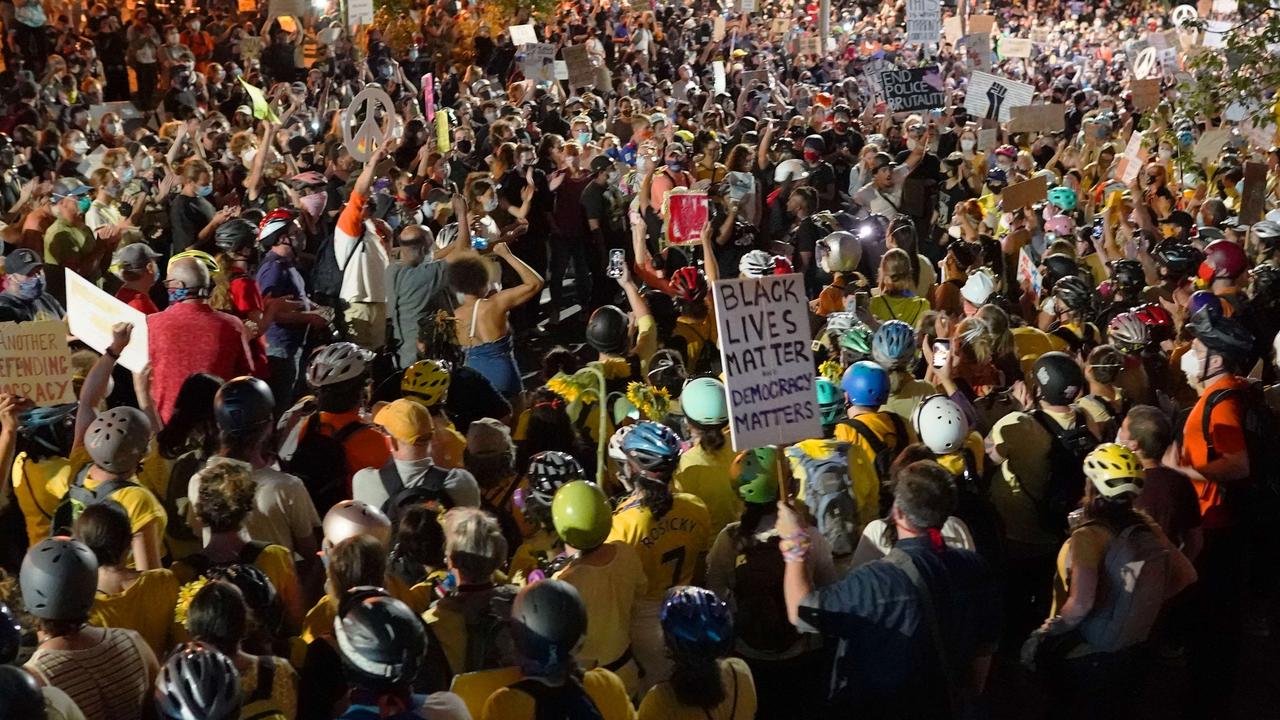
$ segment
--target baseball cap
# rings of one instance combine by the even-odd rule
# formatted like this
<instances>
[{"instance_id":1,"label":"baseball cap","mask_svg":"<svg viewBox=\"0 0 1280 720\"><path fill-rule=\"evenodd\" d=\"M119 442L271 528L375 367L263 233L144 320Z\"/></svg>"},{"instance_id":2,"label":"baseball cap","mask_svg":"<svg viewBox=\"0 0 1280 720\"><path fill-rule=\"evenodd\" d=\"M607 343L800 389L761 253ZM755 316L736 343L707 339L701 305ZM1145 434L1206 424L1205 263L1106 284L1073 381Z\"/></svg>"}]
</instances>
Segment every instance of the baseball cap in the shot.
<instances>
[{"instance_id":1,"label":"baseball cap","mask_svg":"<svg viewBox=\"0 0 1280 720\"><path fill-rule=\"evenodd\" d=\"M374 417L374 422L399 442L409 444L419 444L429 439L434 431L434 424L429 411L420 403L402 398L393 401L382 407Z\"/></svg>"},{"instance_id":2,"label":"baseball cap","mask_svg":"<svg viewBox=\"0 0 1280 720\"><path fill-rule=\"evenodd\" d=\"M9 274L30 275L37 269L43 266L41 258L32 250L28 248L20 248L11 252L4 260L4 271Z\"/></svg>"},{"instance_id":3,"label":"baseball cap","mask_svg":"<svg viewBox=\"0 0 1280 720\"><path fill-rule=\"evenodd\" d=\"M468 452L475 454L494 454L515 451L508 427L500 421L492 418L481 418L471 423L467 433L466 444Z\"/></svg>"},{"instance_id":4,"label":"baseball cap","mask_svg":"<svg viewBox=\"0 0 1280 720\"><path fill-rule=\"evenodd\" d=\"M68 177L60 179L55 183L52 192L52 197L58 201L66 197L77 197L88 194L92 188L76 179Z\"/></svg>"},{"instance_id":5,"label":"baseball cap","mask_svg":"<svg viewBox=\"0 0 1280 720\"><path fill-rule=\"evenodd\" d=\"M235 113L242 113L253 117L253 112L249 105L241 105L236 108Z\"/></svg>"},{"instance_id":6,"label":"baseball cap","mask_svg":"<svg viewBox=\"0 0 1280 720\"><path fill-rule=\"evenodd\" d=\"M161 257L160 253L153 251L147 243L137 242L126 246L117 251L114 261L121 269L134 270L144 270L150 261Z\"/></svg>"},{"instance_id":7,"label":"baseball cap","mask_svg":"<svg viewBox=\"0 0 1280 720\"><path fill-rule=\"evenodd\" d=\"M594 174L611 168L613 164L613 160L607 156L603 155L596 156L598 157L593 158L590 164L590 172Z\"/></svg>"}]
</instances>

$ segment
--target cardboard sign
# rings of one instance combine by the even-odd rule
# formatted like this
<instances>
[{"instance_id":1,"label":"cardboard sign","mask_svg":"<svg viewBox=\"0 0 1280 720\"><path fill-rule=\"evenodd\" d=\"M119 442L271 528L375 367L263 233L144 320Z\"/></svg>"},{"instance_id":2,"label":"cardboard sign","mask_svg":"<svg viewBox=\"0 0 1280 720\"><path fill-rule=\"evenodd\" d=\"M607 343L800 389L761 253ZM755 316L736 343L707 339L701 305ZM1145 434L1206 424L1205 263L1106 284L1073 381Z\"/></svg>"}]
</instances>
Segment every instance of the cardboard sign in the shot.
<instances>
[{"instance_id":1,"label":"cardboard sign","mask_svg":"<svg viewBox=\"0 0 1280 720\"><path fill-rule=\"evenodd\" d=\"M717 60L712 63L713 77L713 92L717 94L727 92L726 87L727 83L725 67L723 61Z\"/></svg>"},{"instance_id":2,"label":"cardboard sign","mask_svg":"<svg viewBox=\"0 0 1280 720\"><path fill-rule=\"evenodd\" d=\"M394 106L388 94L379 85L371 83L363 88L342 112L342 126L344 146L353 158L362 163L367 162L372 156L376 148L383 146L390 136L396 116ZM353 131L352 126L358 118L360 122L358 128ZM381 127L379 123L379 115L381 115Z\"/></svg>"},{"instance_id":3,"label":"cardboard sign","mask_svg":"<svg viewBox=\"0 0 1280 720\"><path fill-rule=\"evenodd\" d=\"M518 47L522 45L533 44L538 43L538 38L535 30L533 24L511 25L509 31L513 45Z\"/></svg>"},{"instance_id":4,"label":"cardboard sign","mask_svg":"<svg viewBox=\"0 0 1280 720\"><path fill-rule=\"evenodd\" d=\"M1066 104L1037 104L1016 107L1012 108L1008 128L1010 132L1039 132L1044 133L1061 132L1066 128L1065 118Z\"/></svg>"},{"instance_id":5,"label":"cardboard sign","mask_svg":"<svg viewBox=\"0 0 1280 720\"><path fill-rule=\"evenodd\" d=\"M347 6L348 10L348 26L352 27L372 24L374 19L374 9L373 0L348 0Z\"/></svg>"},{"instance_id":6,"label":"cardboard sign","mask_svg":"<svg viewBox=\"0 0 1280 720\"><path fill-rule=\"evenodd\" d=\"M1239 211L1239 223L1253 225L1263 219L1265 210L1267 167L1265 163L1257 162L1245 162L1243 170L1244 176Z\"/></svg>"},{"instance_id":7,"label":"cardboard sign","mask_svg":"<svg viewBox=\"0 0 1280 720\"><path fill-rule=\"evenodd\" d=\"M569 78L568 67L564 60L554 60L554 75L556 81L567 81Z\"/></svg>"},{"instance_id":8,"label":"cardboard sign","mask_svg":"<svg viewBox=\"0 0 1280 720\"><path fill-rule=\"evenodd\" d=\"M963 38L963 29L962 18L957 15L946 18L942 23L942 30L943 38L954 46Z\"/></svg>"},{"instance_id":9,"label":"cardboard sign","mask_svg":"<svg viewBox=\"0 0 1280 720\"><path fill-rule=\"evenodd\" d=\"M258 58L261 54L262 48L262 41L260 37L251 35L245 35L241 37L239 46L240 54L242 61L247 63L251 60Z\"/></svg>"},{"instance_id":10,"label":"cardboard sign","mask_svg":"<svg viewBox=\"0 0 1280 720\"><path fill-rule=\"evenodd\" d=\"M978 130L976 143L978 151L986 151L994 149L997 146L999 134L998 128L983 128Z\"/></svg>"},{"instance_id":11,"label":"cardboard sign","mask_svg":"<svg viewBox=\"0 0 1280 720\"><path fill-rule=\"evenodd\" d=\"M1033 51L1034 43L1028 38L1024 38L1006 37L1001 40L999 49L1002 55L1007 58L1030 58Z\"/></svg>"},{"instance_id":12,"label":"cardboard sign","mask_svg":"<svg viewBox=\"0 0 1280 720\"><path fill-rule=\"evenodd\" d=\"M67 342L67 326L57 320L0 323L0 393L18 395L31 400L39 407L75 402L70 354Z\"/></svg>"},{"instance_id":13,"label":"cardboard sign","mask_svg":"<svg viewBox=\"0 0 1280 720\"><path fill-rule=\"evenodd\" d=\"M1027 285L1038 297L1041 293L1043 281L1039 268L1032 258L1029 247L1023 246L1019 251L1019 257L1017 269L1017 273L1020 283Z\"/></svg>"},{"instance_id":14,"label":"cardboard sign","mask_svg":"<svg viewBox=\"0 0 1280 720\"><path fill-rule=\"evenodd\" d=\"M1133 62L1132 67L1133 76L1139 80L1150 78L1157 75L1159 71L1158 49L1154 47L1146 47L1139 51Z\"/></svg>"},{"instance_id":15,"label":"cardboard sign","mask_svg":"<svg viewBox=\"0 0 1280 720\"><path fill-rule=\"evenodd\" d=\"M731 443L735 452L771 444L780 445L823 435L813 380L815 373L803 276L798 273L771 277L722 280L713 283L713 293L730 420Z\"/></svg>"},{"instance_id":16,"label":"cardboard sign","mask_svg":"<svg viewBox=\"0 0 1280 720\"><path fill-rule=\"evenodd\" d=\"M596 73L585 45L570 45L562 48L561 53L568 70L568 78L571 89L594 84L596 80Z\"/></svg>"},{"instance_id":17,"label":"cardboard sign","mask_svg":"<svg viewBox=\"0 0 1280 720\"><path fill-rule=\"evenodd\" d=\"M237 5L238 12L243 13L255 13L257 10L257 0L238 0Z\"/></svg>"},{"instance_id":18,"label":"cardboard sign","mask_svg":"<svg viewBox=\"0 0 1280 720\"><path fill-rule=\"evenodd\" d=\"M1029 207L1047 198L1047 180L1045 176L1039 175L1028 180L1012 184L1006 187L1001 194L1001 209L1005 212L1009 212L1023 208Z\"/></svg>"},{"instance_id":19,"label":"cardboard sign","mask_svg":"<svg viewBox=\"0 0 1280 720\"><path fill-rule=\"evenodd\" d=\"M709 207L708 196L704 193L672 191L668 195L666 201L668 210L667 217L667 242L672 245L695 245L701 242L701 232L708 219Z\"/></svg>"},{"instance_id":20,"label":"cardboard sign","mask_svg":"<svg viewBox=\"0 0 1280 720\"><path fill-rule=\"evenodd\" d=\"M942 34L941 4L940 0L907 0L906 26L908 43L924 46L937 45Z\"/></svg>"},{"instance_id":21,"label":"cardboard sign","mask_svg":"<svg viewBox=\"0 0 1280 720\"><path fill-rule=\"evenodd\" d=\"M436 138L438 151L442 153L448 153L451 149L451 135L448 114L445 112L440 112L436 114Z\"/></svg>"},{"instance_id":22,"label":"cardboard sign","mask_svg":"<svg viewBox=\"0 0 1280 720\"><path fill-rule=\"evenodd\" d=\"M946 97L938 67L934 66L888 71L881 73L880 83L886 101L892 112L902 112L940 108L946 106Z\"/></svg>"},{"instance_id":23,"label":"cardboard sign","mask_svg":"<svg viewBox=\"0 0 1280 720\"><path fill-rule=\"evenodd\" d=\"M1011 107L1030 105L1034 94L1034 88L1030 85L979 71L973 71L966 92L965 108L972 116L1006 122L1011 118Z\"/></svg>"},{"instance_id":24,"label":"cardboard sign","mask_svg":"<svg viewBox=\"0 0 1280 720\"><path fill-rule=\"evenodd\" d=\"M304 0L269 0L269 17L284 17L301 18L306 15L308 3Z\"/></svg>"},{"instance_id":25,"label":"cardboard sign","mask_svg":"<svg viewBox=\"0 0 1280 720\"><path fill-rule=\"evenodd\" d=\"M435 115L434 79L433 73L428 73L422 76L421 84L423 89L424 109L424 116L428 122L434 121Z\"/></svg>"},{"instance_id":26,"label":"cardboard sign","mask_svg":"<svg viewBox=\"0 0 1280 720\"><path fill-rule=\"evenodd\" d=\"M713 42L719 42L723 41L726 33L725 24L725 19L723 15L717 15L714 19L711 38Z\"/></svg>"},{"instance_id":27,"label":"cardboard sign","mask_svg":"<svg viewBox=\"0 0 1280 720\"><path fill-rule=\"evenodd\" d=\"M992 69L991 48L991 36L986 33L967 34L963 39L970 65L973 70L985 72Z\"/></svg>"},{"instance_id":28,"label":"cardboard sign","mask_svg":"<svg viewBox=\"0 0 1280 720\"><path fill-rule=\"evenodd\" d=\"M968 31L972 34L991 34L995 26L995 17L991 15L971 15L968 21Z\"/></svg>"},{"instance_id":29,"label":"cardboard sign","mask_svg":"<svg viewBox=\"0 0 1280 720\"><path fill-rule=\"evenodd\" d=\"M554 58L556 46L549 43L535 43L521 46L517 56L520 61L520 66L525 77L534 82L555 82L555 73Z\"/></svg>"},{"instance_id":30,"label":"cardboard sign","mask_svg":"<svg viewBox=\"0 0 1280 720\"><path fill-rule=\"evenodd\" d=\"M1133 132L1117 165L1116 176L1121 182L1127 185L1136 179L1142 167L1146 162L1148 154L1146 149L1142 147L1142 132Z\"/></svg>"},{"instance_id":31,"label":"cardboard sign","mask_svg":"<svg viewBox=\"0 0 1280 720\"><path fill-rule=\"evenodd\" d=\"M119 364L134 372L139 372L148 364L148 345L146 315L108 294L68 268L65 272L67 299L67 324L72 335L102 354L112 343L112 325L122 322L132 323L133 327L130 343L122 353Z\"/></svg>"},{"instance_id":32,"label":"cardboard sign","mask_svg":"<svg viewBox=\"0 0 1280 720\"><path fill-rule=\"evenodd\" d=\"M1197 141L1193 148L1193 155L1198 163L1205 166L1215 163L1221 150L1230 139L1232 132L1230 128L1220 127L1206 130Z\"/></svg>"},{"instance_id":33,"label":"cardboard sign","mask_svg":"<svg viewBox=\"0 0 1280 720\"><path fill-rule=\"evenodd\" d=\"M1141 80L1135 80L1130 83L1130 89L1132 93L1132 99L1135 109L1141 111L1157 107L1161 97L1161 78L1150 78Z\"/></svg>"},{"instance_id":34,"label":"cardboard sign","mask_svg":"<svg viewBox=\"0 0 1280 720\"><path fill-rule=\"evenodd\" d=\"M822 55L822 48L821 39L815 35L807 35L800 38L799 45L799 55L809 55L818 56Z\"/></svg>"},{"instance_id":35,"label":"cardboard sign","mask_svg":"<svg viewBox=\"0 0 1280 720\"><path fill-rule=\"evenodd\" d=\"M787 18L778 17L773 19L770 30L770 35L784 35L788 32L789 22Z\"/></svg>"}]
</instances>

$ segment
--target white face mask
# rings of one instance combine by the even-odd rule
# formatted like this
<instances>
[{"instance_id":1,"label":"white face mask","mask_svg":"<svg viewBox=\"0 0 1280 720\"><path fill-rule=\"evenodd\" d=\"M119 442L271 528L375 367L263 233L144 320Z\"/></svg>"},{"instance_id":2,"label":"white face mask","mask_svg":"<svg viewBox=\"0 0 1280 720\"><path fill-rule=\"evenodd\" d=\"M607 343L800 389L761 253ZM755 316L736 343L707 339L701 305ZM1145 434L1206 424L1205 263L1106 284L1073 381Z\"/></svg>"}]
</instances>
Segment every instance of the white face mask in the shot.
<instances>
[{"instance_id":1,"label":"white face mask","mask_svg":"<svg viewBox=\"0 0 1280 720\"><path fill-rule=\"evenodd\" d=\"M963 152L970 153L975 149L976 143L975 139L963 138L960 141L960 146Z\"/></svg>"},{"instance_id":2,"label":"white face mask","mask_svg":"<svg viewBox=\"0 0 1280 720\"><path fill-rule=\"evenodd\" d=\"M251 147L242 152L241 158L243 163L247 166L252 164L258 151L256 147Z\"/></svg>"},{"instance_id":3,"label":"white face mask","mask_svg":"<svg viewBox=\"0 0 1280 720\"><path fill-rule=\"evenodd\" d=\"M71 148L77 155L83 155L88 152L89 148L87 141L81 140L74 143Z\"/></svg>"},{"instance_id":4,"label":"white face mask","mask_svg":"<svg viewBox=\"0 0 1280 720\"><path fill-rule=\"evenodd\" d=\"M1189 385L1197 389L1199 389L1201 377L1203 373L1203 362L1193 350L1189 350L1180 358L1180 368L1184 374Z\"/></svg>"},{"instance_id":5,"label":"white face mask","mask_svg":"<svg viewBox=\"0 0 1280 720\"><path fill-rule=\"evenodd\" d=\"M495 211L498 206L498 202L496 197L492 197L485 200L483 204L484 210L490 213Z\"/></svg>"}]
</instances>

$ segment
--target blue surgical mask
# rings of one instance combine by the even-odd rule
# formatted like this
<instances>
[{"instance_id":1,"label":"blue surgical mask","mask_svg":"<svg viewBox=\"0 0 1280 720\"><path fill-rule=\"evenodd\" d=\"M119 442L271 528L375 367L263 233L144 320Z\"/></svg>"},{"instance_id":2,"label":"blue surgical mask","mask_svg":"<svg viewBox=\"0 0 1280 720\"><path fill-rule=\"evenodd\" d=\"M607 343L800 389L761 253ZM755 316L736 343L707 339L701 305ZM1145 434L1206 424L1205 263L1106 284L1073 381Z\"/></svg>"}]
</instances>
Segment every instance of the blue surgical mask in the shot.
<instances>
[{"instance_id":1,"label":"blue surgical mask","mask_svg":"<svg viewBox=\"0 0 1280 720\"><path fill-rule=\"evenodd\" d=\"M196 192L197 197L207 197L212 194L213 190L212 185L205 185L197 187Z\"/></svg>"},{"instance_id":2,"label":"blue surgical mask","mask_svg":"<svg viewBox=\"0 0 1280 720\"><path fill-rule=\"evenodd\" d=\"M588 132L579 132L577 135L577 140L579 144L585 147L591 141L592 137L592 133Z\"/></svg>"},{"instance_id":3,"label":"blue surgical mask","mask_svg":"<svg viewBox=\"0 0 1280 720\"><path fill-rule=\"evenodd\" d=\"M678 173L682 171L683 166L680 161L667 161L667 167L670 171L674 173Z\"/></svg>"},{"instance_id":4,"label":"blue surgical mask","mask_svg":"<svg viewBox=\"0 0 1280 720\"><path fill-rule=\"evenodd\" d=\"M42 295L45 289L46 282L43 275L37 275L17 283L16 295L25 300L34 300Z\"/></svg>"},{"instance_id":5,"label":"blue surgical mask","mask_svg":"<svg viewBox=\"0 0 1280 720\"><path fill-rule=\"evenodd\" d=\"M92 199L87 195L78 198L77 202L79 211L82 214L86 213L92 204Z\"/></svg>"},{"instance_id":6,"label":"blue surgical mask","mask_svg":"<svg viewBox=\"0 0 1280 720\"><path fill-rule=\"evenodd\" d=\"M135 176L135 169L131 166L126 166L120 170L120 179L121 183L126 184L132 180Z\"/></svg>"},{"instance_id":7,"label":"blue surgical mask","mask_svg":"<svg viewBox=\"0 0 1280 720\"><path fill-rule=\"evenodd\" d=\"M185 288L168 288L167 293L170 305L182 302L195 296L194 295L191 289Z\"/></svg>"}]
</instances>

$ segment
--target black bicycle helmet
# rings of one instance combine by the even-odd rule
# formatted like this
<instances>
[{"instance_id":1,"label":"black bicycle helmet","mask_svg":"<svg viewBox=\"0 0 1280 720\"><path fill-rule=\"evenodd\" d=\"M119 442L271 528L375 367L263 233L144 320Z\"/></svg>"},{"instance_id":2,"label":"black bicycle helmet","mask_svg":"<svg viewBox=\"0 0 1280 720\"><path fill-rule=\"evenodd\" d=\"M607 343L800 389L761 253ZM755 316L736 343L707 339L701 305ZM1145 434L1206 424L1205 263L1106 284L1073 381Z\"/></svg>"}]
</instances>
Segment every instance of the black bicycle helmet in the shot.
<instances>
[{"instance_id":1,"label":"black bicycle helmet","mask_svg":"<svg viewBox=\"0 0 1280 720\"><path fill-rule=\"evenodd\" d=\"M246 605L254 614L267 632L274 636L281 626L283 619L283 606L278 594L271 581L261 569L251 564L232 564L210 568L205 574L211 580L222 580L234 585L240 590Z\"/></svg>"},{"instance_id":2,"label":"black bicycle helmet","mask_svg":"<svg viewBox=\"0 0 1280 720\"><path fill-rule=\"evenodd\" d=\"M1151 254L1159 265L1165 270L1167 275L1173 276L1179 279L1189 276L1197 270L1204 257L1202 252L1193 246L1169 240L1165 240L1156 245Z\"/></svg>"},{"instance_id":3,"label":"black bicycle helmet","mask_svg":"<svg viewBox=\"0 0 1280 720\"><path fill-rule=\"evenodd\" d=\"M1113 286L1117 289L1140 291L1146 284L1144 272L1140 261L1129 259L1119 259L1111 263L1111 275Z\"/></svg>"},{"instance_id":4,"label":"black bicycle helmet","mask_svg":"<svg viewBox=\"0 0 1280 720\"><path fill-rule=\"evenodd\" d=\"M0 669L0 718L24 718L44 718L45 714L44 696L34 676L16 665L2 665Z\"/></svg>"},{"instance_id":5,"label":"black bicycle helmet","mask_svg":"<svg viewBox=\"0 0 1280 720\"><path fill-rule=\"evenodd\" d=\"M1062 253L1054 253L1044 257L1041 263L1045 270L1043 281L1043 286L1047 288L1053 288L1060 279L1078 274L1080 269L1074 258Z\"/></svg>"},{"instance_id":6,"label":"black bicycle helmet","mask_svg":"<svg viewBox=\"0 0 1280 720\"><path fill-rule=\"evenodd\" d=\"M618 307L611 305L605 305L595 310L590 317L585 333L586 342L598 352L609 354L622 354L628 347L629 323L626 313Z\"/></svg>"},{"instance_id":7,"label":"black bicycle helmet","mask_svg":"<svg viewBox=\"0 0 1280 720\"><path fill-rule=\"evenodd\" d=\"M215 420L220 430L230 435L248 435L270 426L274 419L275 402L270 388L264 380L250 376L242 376L228 381L216 393L213 407Z\"/></svg>"},{"instance_id":8,"label":"black bicycle helmet","mask_svg":"<svg viewBox=\"0 0 1280 720\"><path fill-rule=\"evenodd\" d=\"M1253 350L1254 342L1253 334L1236 319L1202 312L1194 315L1189 322L1192 333L1198 339L1211 351L1238 359L1245 357Z\"/></svg>"},{"instance_id":9,"label":"black bicycle helmet","mask_svg":"<svg viewBox=\"0 0 1280 720\"><path fill-rule=\"evenodd\" d=\"M1053 286L1053 294L1057 302L1061 305L1060 310L1073 311L1077 312L1086 310L1090 307L1093 297L1093 291L1084 280L1077 276L1072 275L1060 278Z\"/></svg>"},{"instance_id":10,"label":"black bicycle helmet","mask_svg":"<svg viewBox=\"0 0 1280 720\"><path fill-rule=\"evenodd\" d=\"M373 689L388 688L409 682L415 677L426 654L426 634L421 620L405 603L389 596L383 589L365 586L351 589L342 604L338 616L334 621L334 635L347 677L353 684Z\"/></svg>"},{"instance_id":11,"label":"black bicycle helmet","mask_svg":"<svg viewBox=\"0 0 1280 720\"><path fill-rule=\"evenodd\" d=\"M1033 376L1038 384L1041 399L1053 405L1068 405L1078 399L1084 389L1086 381L1082 370L1075 360L1065 352L1053 351L1045 354L1036 360L1033 367Z\"/></svg>"},{"instance_id":12,"label":"black bicycle helmet","mask_svg":"<svg viewBox=\"0 0 1280 720\"><path fill-rule=\"evenodd\" d=\"M552 673L562 670L572 659L573 651L587 628L588 621L586 608L576 588L568 583L559 580L547 579L525 586L516 597L511 610L511 636L518 654L525 660L536 665L539 671Z\"/></svg>"},{"instance_id":13,"label":"black bicycle helmet","mask_svg":"<svg viewBox=\"0 0 1280 720\"><path fill-rule=\"evenodd\" d=\"M214 236L214 244L223 252L240 253L256 244L258 230L253 223L241 218L234 218L223 223L216 228Z\"/></svg>"},{"instance_id":14,"label":"black bicycle helmet","mask_svg":"<svg viewBox=\"0 0 1280 720\"><path fill-rule=\"evenodd\" d=\"M16 614L5 604L0 601L0 665L6 665L11 663L17 658L21 644L21 627Z\"/></svg>"},{"instance_id":15,"label":"black bicycle helmet","mask_svg":"<svg viewBox=\"0 0 1280 720\"><path fill-rule=\"evenodd\" d=\"M1257 266L1250 271L1251 282L1249 295L1251 304L1269 307L1280 301L1280 266L1264 263Z\"/></svg>"},{"instance_id":16,"label":"black bicycle helmet","mask_svg":"<svg viewBox=\"0 0 1280 720\"><path fill-rule=\"evenodd\" d=\"M242 701L242 694L239 674L231 660L211 646L198 642L190 642L178 647L161 669L155 683L156 708L159 716L167 720L231 720L239 717Z\"/></svg>"}]
</instances>

